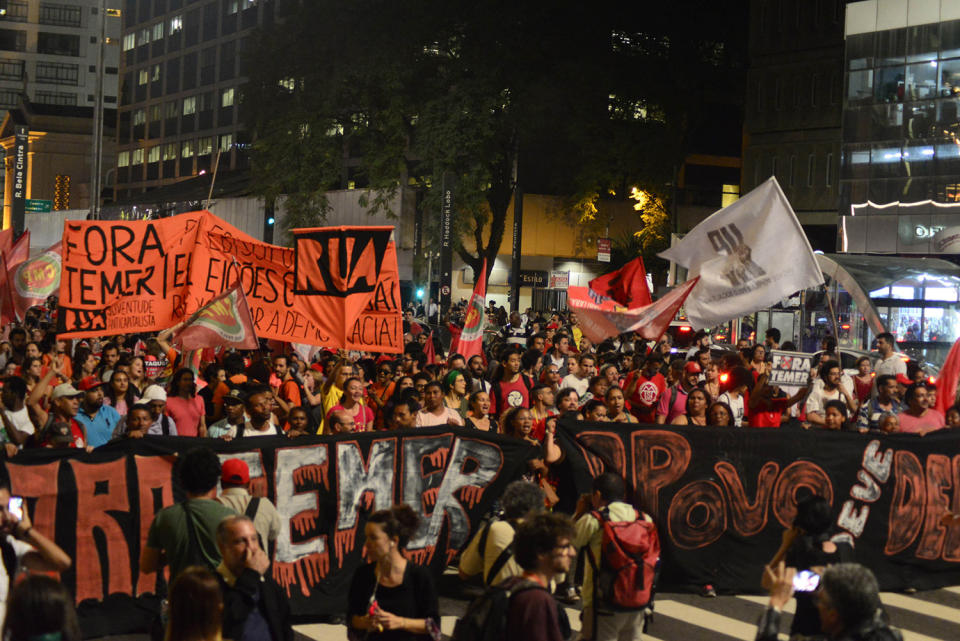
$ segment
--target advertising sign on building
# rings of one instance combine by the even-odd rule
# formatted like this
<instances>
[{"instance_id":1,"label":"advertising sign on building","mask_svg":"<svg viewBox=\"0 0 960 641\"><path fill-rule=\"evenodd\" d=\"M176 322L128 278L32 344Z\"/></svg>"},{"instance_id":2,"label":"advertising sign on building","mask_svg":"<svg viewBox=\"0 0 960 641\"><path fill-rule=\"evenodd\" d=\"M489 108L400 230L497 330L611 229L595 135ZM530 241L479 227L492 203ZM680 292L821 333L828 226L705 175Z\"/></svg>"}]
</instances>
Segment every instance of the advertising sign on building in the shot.
<instances>
[{"instance_id":1,"label":"advertising sign on building","mask_svg":"<svg viewBox=\"0 0 960 641\"><path fill-rule=\"evenodd\" d=\"M565 289L569 287L569 271L551 271L550 276L549 287L555 289Z\"/></svg>"},{"instance_id":2,"label":"advertising sign on building","mask_svg":"<svg viewBox=\"0 0 960 641\"><path fill-rule=\"evenodd\" d=\"M597 262L610 262L611 258L612 242L611 238L597 238Z\"/></svg>"}]
</instances>

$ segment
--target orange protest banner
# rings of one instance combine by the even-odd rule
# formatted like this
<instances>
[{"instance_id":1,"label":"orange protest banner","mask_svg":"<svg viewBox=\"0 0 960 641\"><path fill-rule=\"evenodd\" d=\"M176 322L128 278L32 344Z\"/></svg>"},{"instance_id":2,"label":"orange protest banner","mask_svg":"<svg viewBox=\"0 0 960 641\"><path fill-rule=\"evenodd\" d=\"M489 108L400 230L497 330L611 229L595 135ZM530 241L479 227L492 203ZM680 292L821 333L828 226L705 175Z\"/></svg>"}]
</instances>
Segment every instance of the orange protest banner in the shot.
<instances>
[{"instance_id":1,"label":"orange protest banner","mask_svg":"<svg viewBox=\"0 0 960 641\"><path fill-rule=\"evenodd\" d=\"M372 286L350 317L328 315L329 308L314 300L336 297L336 291L309 297L294 293L294 250L260 242L204 210L152 221L69 221L65 224L58 333L64 337L83 337L157 331L173 326L240 281L259 337L336 348L349 348L348 333L378 288ZM365 350L400 352L403 346L393 335L388 345L375 338ZM346 273L350 265L336 262L338 273ZM390 242L393 269L396 273L396 253ZM380 272L369 272L378 285Z\"/></svg>"},{"instance_id":2,"label":"orange protest banner","mask_svg":"<svg viewBox=\"0 0 960 641\"><path fill-rule=\"evenodd\" d=\"M340 322L347 349L401 352L402 336L396 249L391 239L393 227L332 227L294 230L296 249L295 291L316 316L335 319Z\"/></svg>"}]
</instances>

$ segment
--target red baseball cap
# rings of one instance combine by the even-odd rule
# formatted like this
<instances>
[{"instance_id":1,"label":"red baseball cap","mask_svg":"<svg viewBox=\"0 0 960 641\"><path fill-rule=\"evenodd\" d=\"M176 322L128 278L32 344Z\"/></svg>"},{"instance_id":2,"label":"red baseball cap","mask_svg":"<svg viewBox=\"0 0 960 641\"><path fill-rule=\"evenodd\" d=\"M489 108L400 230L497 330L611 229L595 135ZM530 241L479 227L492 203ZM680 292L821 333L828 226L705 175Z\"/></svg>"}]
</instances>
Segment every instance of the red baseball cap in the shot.
<instances>
[{"instance_id":1,"label":"red baseball cap","mask_svg":"<svg viewBox=\"0 0 960 641\"><path fill-rule=\"evenodd\" d=\"M102 381L95 375L91 375L86 377L79 381L77 385L77 389L81 391L88 391L102 385Z\"/></svg>"},{"instance_id":2,"label":"red baseball cap","mask_svg":"<svg viewBox=\"0 0 960 641\"><path fill-rule=\"evenodd\" d=\"M684 368L684 372L690 374L694 373L698 374L702 372L702 368L698 363L693 361L690 361L685 364Z\"/></svg>"},{"instance_id":3,"label":"red baseball cap","mask_svg":"<svg viewBox=\"0 0 960 641\"><path fill-rule=\"evenodd\" d=\"M240 485L249 483L249 470L247 464L240 459L233 458L225 461L222 466L221 482L229 484Z\"/></svg>"},{"instance_id":4,"label":"red baseball cap","mask_svg":"<svg viewBox=\"0 0 960 641\"><path fill-rule=\"evenodd\" d=\"M906 386L912 385L915 382L904 374L896 374L896 381Z\"/></svg>"}]
</instances>

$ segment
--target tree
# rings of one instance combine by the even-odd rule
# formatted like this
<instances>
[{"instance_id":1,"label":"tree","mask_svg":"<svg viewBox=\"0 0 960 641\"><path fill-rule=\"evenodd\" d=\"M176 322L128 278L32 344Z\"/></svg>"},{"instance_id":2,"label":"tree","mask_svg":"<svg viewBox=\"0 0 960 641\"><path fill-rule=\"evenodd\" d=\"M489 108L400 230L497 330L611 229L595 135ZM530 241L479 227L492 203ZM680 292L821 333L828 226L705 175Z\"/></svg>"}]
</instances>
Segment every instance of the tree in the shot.
<instances>
[{"instance_id":1,"label":"tree","mask_svg":"<svg viewBox=\"0 0 960 641\"><path fill-rule=\"evenodd\" d=\"M426 220L437 219L441 176L448 174L457 180L454 238L459 256L478 273L483 257L491 270L505 233L506 216L519 176L525 192L559 194L588 211L601 193L625 193L632 184L663 186L672 178L672 169L685 152L683 139L693 102L673 96L676 50L688 45L680 34L649 36L621 28L622 10L612 6L593 7L571 2L541 2L409 0L401 3L378 0L314 0L297 4L277 27L264 31L251 51L249 81L243 93L244 118L254 132L253 161L256 192L270 200L287 193L289 221L298 226L319 224L325 213L325 191L352 183L372 190L371 210L381 210L403 184L419 190ZM465 249L463 238L473 238L476 252ZM637 74L660 74L640 83Z\"/></svg>"}]
</instances>

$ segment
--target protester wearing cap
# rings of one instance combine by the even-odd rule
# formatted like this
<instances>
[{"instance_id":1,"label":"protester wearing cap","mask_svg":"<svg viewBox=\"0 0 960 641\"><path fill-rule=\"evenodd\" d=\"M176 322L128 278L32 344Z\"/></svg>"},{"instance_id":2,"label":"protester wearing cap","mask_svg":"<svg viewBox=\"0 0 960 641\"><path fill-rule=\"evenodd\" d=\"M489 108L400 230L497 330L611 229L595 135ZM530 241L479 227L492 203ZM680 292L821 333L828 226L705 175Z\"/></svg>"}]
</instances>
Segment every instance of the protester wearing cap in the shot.
<instances>
[{"instance_id":1,"label":"protester wearing cap","mask_svg":"<svg viewBox=\"0 0 960 641\"><path fill-rule=\"evenodd\" d=\"M143 392L142 396L137 403L137 405L146 405L149 409L151 417L153 421L147 430L146 435L174 436L178 435L175 420L164 413L167 397L166 392L158 385L153 384L146 387Z\"/></svg>"},{"instance_id":2,"label":"protester wearing cap","mask_svg":"<svg viewBox=\"0 0 960 641\"><path fill-rule=\"evenodd\" d=\"M238 388L234 388L222 397L223 404L224 418L210 426L207 433L208 438L221 438L225 440L231 440L236 437L240 427L250 419L245 410L246 395Z\"/></svg>"},{"instance_id":3,"label":"protester wearing cap","mask_svg":"<svg viewBox=\"0 0 960 641\"><path fill-rule=\"evenodd\" d=\"M42 426L35 438L41 446L54 445L76 448L84 448L88 451L92 451L93 447L87 444L87 436L83 426L75 418L79 409L80 398L84 393L76 388L70 383L63 383L54 387L51 397L49 412L43 408L35 397L36 390L30 395L31 407L37 425ZM66 441L67 437L65 427L69 428L69 442Z\"/></svg>"},{"instance_id":4,"label":"protester wearing cap","mask_svg":"<svg viewBox=\"0 0 960 641\"><path fill-rule=\"evenodd\" d=\"M108 442L121 418L117 410L110 406L104 404L104 395L101 381L95 375L84 377L76 386L83 394L76 420L84 426L86 432L89 445L95 448Z\"/></svg>"},{"instance_id":5,"label":"protester wearing cap","mask_svg":"<svg viewBox=\"0 0 960 641\"><path fill-rule=\"evenodd\" d=\"M250 493L250 478L248 464L237 457L223 461L221 475L222 493L215 499L222 504L251 519L260 538L262 548L270 554L278 536L281 522L279 514L275 507L268 499L261 497L252 497Z\"/></svg>"},{"instance_id":6,"label":"protester wearing cap","mask_svg":"<svg viewBox=\"0 0 960 641\"><path fill-rule=\"evenodd\" d=\"M656 412L656 424L668 424L676 417L685 413L688 393L697 386L702 369L696 361L689 361L683 367L679 380L661 395Z\"/></svg>"}]
</instances>

